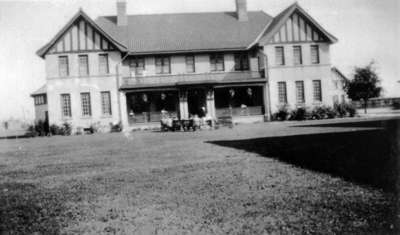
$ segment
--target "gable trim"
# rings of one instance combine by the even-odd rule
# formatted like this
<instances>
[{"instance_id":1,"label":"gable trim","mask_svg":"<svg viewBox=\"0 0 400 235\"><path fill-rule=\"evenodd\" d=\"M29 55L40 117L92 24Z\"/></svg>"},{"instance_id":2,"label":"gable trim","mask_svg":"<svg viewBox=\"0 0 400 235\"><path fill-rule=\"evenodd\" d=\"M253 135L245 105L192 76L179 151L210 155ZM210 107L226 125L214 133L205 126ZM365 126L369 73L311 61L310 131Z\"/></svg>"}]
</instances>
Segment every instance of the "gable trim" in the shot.
<instances>
[{"instance_id":1,"label":"gable trim","mask_svg":"<svg viewBox=\"0 0 400 235\"><path fill-rule=\"evenodd\" d=\"M298 11L297 14L302 16L306 19L303 21L308 21L313 25L315 26L317 30L321 32L328 40L330 43L334 43L338 41L337 38L332 35L328 32L314 19L303 9L301 8L297 2L296 2L284 10L273 19L278 20L278 21L274 26L270 26L273 27L266 30L266 31L270 30L266 35L262 35L265 37L261 37L259 43L264 44L268 44L269 42L281 28L286 22L289 18L293 20L292 14ZM294 36L294 29L292 26L292 36ZM312 38L314 38L314 35L311 35ZM297 22L298 23L301 21ZM307 33L306 36L307 38Z\"/></svg>"},{"instance_id":2,"label":"gable trim","mask_svg":"<svg viewBox=\"0 0 400 235\"><path fill-rule=\"evenodd\" d=\"M123 52L127 51L126 47L125 46L114 39L98 26L81 8L64 27L45 45L36 52L37 55L43 58L48 52L56 43L60 38L63 35L71 28L76 20L80 17L81 17L96 30L100 33L99 34L103 36L108 40L119 50ZM70 45L72 49L72 33L70 33ZM85 34L87 37L87 26L85 26ZM62 47L65 48L65 42L63 39ZM79 30L78 31L78 44L80 43L79 34ZM92 30L92 35L94 40L94 34L95 36L94 30ZM85 39L86 43L87 45L87 39ZM78 25L77 24L78 28L79 29L79 23ZM100 43L102 43L102 40L100 40Z\"/></svg>"}]
</instances>

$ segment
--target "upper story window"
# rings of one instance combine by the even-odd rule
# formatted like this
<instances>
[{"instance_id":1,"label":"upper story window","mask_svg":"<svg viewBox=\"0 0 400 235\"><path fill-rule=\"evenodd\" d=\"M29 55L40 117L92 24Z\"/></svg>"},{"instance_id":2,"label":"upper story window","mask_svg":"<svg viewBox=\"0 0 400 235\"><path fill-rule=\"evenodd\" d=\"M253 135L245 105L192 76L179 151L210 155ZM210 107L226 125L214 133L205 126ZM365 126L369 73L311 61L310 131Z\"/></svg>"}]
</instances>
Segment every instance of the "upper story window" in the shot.
<instances>
[{"instance_id":1,"label":"upper story window","mask_svg":"<svg viewBox=\"0 0 400 235\"><path fill-rule=\"evenodd\" d=\"M71 103L70 94L61 94L61 105L62 113L62 117L70 117L72 116L71 109Z\"/></svg>"},{"instance_id":2,"label":"upper story window","mask_svg":"<svg viewBox=\"0 0 400 235\"><path fill-rule=\"evenodd\" d=\"M156 70L156 74L169 74L171 73L170 64L170 57L165 56L163 57L157 57L155 58Z\"/></svg>"},{"instance_id":3,"label":"upper story window","mask_svg":"<svg viewBox=\"0 0 400 235\"><path fill-rule=\"evenodd\" d=\"M302 63L302 53L301 46L293 46L293 51L294 61L294 65L301 65Z\"/></svg>"},{"instance_id":4,"label":"upper story window","mask_svg":"<svg viewBox=\"0 0 400 235\"><path fill-rule=\"evenodd\" d=\"M304 82L302 81L297 81L295 82L296 88L296 97L297 103L301 104L305 102L304 89Z\"/></svg>"},{"instance_id":5,"label":"upper story window","mask_svg":"<svg viewBox=\"0 0 400 235\"><path fill-rule=\"evenodd\" d=\"M317 45L311 45L311 63L314 64L318 64L320 63L319 50L319 46Z\"/></svg>"},{"instance_id":6,"label":"upper story window","mask_svg":"<svg viewBox=\"0 0 400 235\"><path fill-rule=\"evenodd\" d=\"M248 53L236 53L234 56L235 67L235 71L242 71L249 70L249 60Z\"/></svg>"},{"instance_id":7,"label":"upper story window","mask_svg":"<svg viewBox=\"0 0 400 235\"><path fill-rule=\"evenodd\" d=\"M99 74L107 74L109 73L109 69L108 54L99 54Z\"/></svg>"},{"instance_id":8,"label":"upper story window","mask_svg":"<svg viewBox=\"0 0 400 235\"><path fill-rule=\"evenodd\" d=\"M224 71L224 56L225 55L217 53L219 54L211 54L210 57L210 69L212 72L217 71Z\"/></svg>"},{"instance_id":9,"label":"upper story window","mask_svg":"<svg viewBox=\"0 0 400 235\"><path fill-rule=\"evenodd\" d=\"M278 97L279 103L284 104L288 103L287 102L287 95L286 82L278 82Z\"/></svg>"},{"instance_id":10,"label":"upper story window","mask_svg":"<svg viewBox=\"0 0 400 235\"><path fill-rule=\"evenodd\" d=\"M142 76L145 70L145 59L142 57L134 57L136 58L131 58L129 61L129 65L131 73L133 73L137 76Z\"/></svg>"},{"instance_id":11,"label":"upper story window","mask_svg":"<svg viewBox=\"0 0 400 235\"><path fill-rule=\"evenodd\" d=\"M88 59L88 55L81 55L77 56L79 57L79 76L85 76L89 75L89 68Z\"/></svg>"},{"instance_id":12,"label":"upper story window","mask_svg":"<svg viewBox=\"0 0 400 235\"><path fill-rule=\"evenodd\" d=\"M275 64L278 65L284 65L285 63L284 51L284 47L280 46L276 47L275 48Z\"/></svg>"},{"instance_id":13,"label":"upper story window","mask_svg":"<svg viewBox=\"0 0 400 235\"><path fill-rule=\"evenodd\" d=\"M91 104L90 93L86 92L85 93L81 93L81 102L82 112L82 116L91 116Z\"/></svg>"},{"instance_id":14,"label":"upper story window","mask_svg":"<svg viewBox=\"0 0 400 235\"><path fill-rule=\"evenodd\" d=\"M321 102L322 100L322 95L321 84L321 80L313 80L313 95L314 101Z\"/></svg>"},{"instance_id":15,"label":"upper story window","mask_svg":"<svg viewBox=\"0 0 400 235\"><path fill-rule=\"evenodd\" d=\"M185 58L186 68L186 72L189 73L194 73L195 71L195 60L194 55L187 55Z\"/></svg>"},{"instance_id":16,"label":"upper story window","mask_svg":"<svg viewBox=\"0 0 400 235\"><path fill-rule=\"evenodd\" d=\"M58 57L59 67L59 75L60 77L64 77L69 76L69 69L68 56L60 56Z\"/></svg>"},{"instance_id":17,"label":"upper story window","mask_svg":"<svg viewBox=\"0 0 400 235\"><path fill-rule=\"evenodd\" d=\"M47 95L36 95L38 96L34 96L34 104L37 105L43 105L47 103L46 96Z\"/></svg>"}]
</instances>

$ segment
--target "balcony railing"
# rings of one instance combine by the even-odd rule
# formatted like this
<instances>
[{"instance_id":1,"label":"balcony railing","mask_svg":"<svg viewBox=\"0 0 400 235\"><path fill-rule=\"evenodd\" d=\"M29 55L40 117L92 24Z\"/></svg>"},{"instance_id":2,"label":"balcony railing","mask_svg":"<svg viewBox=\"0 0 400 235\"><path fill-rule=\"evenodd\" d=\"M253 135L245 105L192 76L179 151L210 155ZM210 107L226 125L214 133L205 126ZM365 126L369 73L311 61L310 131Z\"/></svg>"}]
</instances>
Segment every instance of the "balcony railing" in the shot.
<instances>
[{"instance_id":1,"label":"balcony railing","mask_svg":"<svg viewBox=\"0 0 400 235\"><path fill-rule=\"evenodd\" d=\"M129 87L139 86L146 85L169 85L191 83L214 82L218 83L229 82L237 82L255 79L263 78L262 72L256 71L237 71L233 72L221 72L203 73L185 74L169 75L171 74L165 75L143 76L131 77L123 77L122 86Z\"/></svg>"}]
</instances>

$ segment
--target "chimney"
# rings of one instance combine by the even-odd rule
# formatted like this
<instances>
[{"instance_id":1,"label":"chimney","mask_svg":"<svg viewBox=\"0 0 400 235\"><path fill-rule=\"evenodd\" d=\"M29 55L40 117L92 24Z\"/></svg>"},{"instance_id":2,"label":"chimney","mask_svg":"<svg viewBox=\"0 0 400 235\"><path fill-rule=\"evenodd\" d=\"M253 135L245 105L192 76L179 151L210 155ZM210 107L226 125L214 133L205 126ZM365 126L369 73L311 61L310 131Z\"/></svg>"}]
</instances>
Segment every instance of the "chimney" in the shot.
<instances>
[{"instance_id":1,"label":"chimney","mask_svg":"<svg viewBox=\"0 0 400 235\"><path fill-rule=\"evenodd\" d=\"M243 22L244 21L248 21L247 4L247 0L236 0L236 11L238 20Z\"/></svg>"},{"instance_id":2,"label":"chimney","mask_svg":"<svg viewBox=\"0 0 400 235\"><path fill-rule=\"evenodd\" d=\"M117 0L117 25L120 26L126 26L127 24L127 20L126 5L126 1L124 0Z\"/></svg>"}]
</instances>

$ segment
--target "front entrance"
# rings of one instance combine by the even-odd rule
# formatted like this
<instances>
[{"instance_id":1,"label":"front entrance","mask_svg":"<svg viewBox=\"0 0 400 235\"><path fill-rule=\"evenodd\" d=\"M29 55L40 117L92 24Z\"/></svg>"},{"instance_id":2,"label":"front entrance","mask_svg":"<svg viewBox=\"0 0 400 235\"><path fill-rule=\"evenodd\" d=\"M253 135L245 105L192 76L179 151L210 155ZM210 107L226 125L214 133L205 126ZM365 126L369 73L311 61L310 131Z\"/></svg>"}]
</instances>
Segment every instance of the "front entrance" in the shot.
<instances>
[{"instance_id":1,"label":"front entrance","mask_svg":"<svg viewBox=\"0 0 400 235\"><path fill-rule=\"evenodd\" d=\"M206 102L206 90L201 88L191 88L193 89L188 89L188 97L187 95L188 105L189 115L193 116L196 115L199 117L204 117L206 112L207 112L206 107L207 107Z\"/></svg>"}]
</instances>

